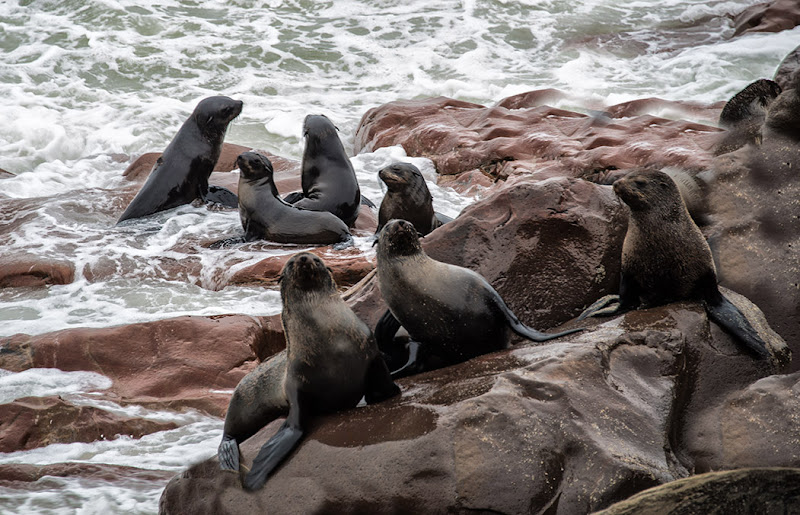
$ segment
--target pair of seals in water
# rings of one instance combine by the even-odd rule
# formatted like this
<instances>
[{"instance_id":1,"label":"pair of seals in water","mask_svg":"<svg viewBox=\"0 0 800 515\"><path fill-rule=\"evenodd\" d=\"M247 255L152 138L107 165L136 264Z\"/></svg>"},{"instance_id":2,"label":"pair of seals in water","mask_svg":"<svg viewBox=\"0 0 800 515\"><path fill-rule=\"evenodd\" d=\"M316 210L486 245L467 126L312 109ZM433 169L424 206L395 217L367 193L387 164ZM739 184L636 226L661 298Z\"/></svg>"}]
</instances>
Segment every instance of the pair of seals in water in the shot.
<instances>
[{"instance_id":1,"label":"pair of seals in water","mask_svg":"<svg viewBox=\"0 0 800 515\"><path fill-rule=\"evenodd\" d=\"M339 217L348 227L352 227L358 217L362 197L353 167L338 136L336 127L325 115L307 115L304 121L304 135L306 143L302 163L302 174L301 178L302 192L290 193L283 200L300 208L316 211L327 211Z\"/></svg>"},{"instance_id":2,"label":"pair of seals in water","mask_svg":"<svg viewBox=\"0 0 800 515\"><path fill-rule=\"evenodd\" d=\"M701 300L710 318L738 340L749 350L761 358L770 356L766 344L742 313L718 290L716 272L710 249L700 230L692 220L673 180L665 172L643 169L633 171L613 184L614 193L630 208L629 224L623 245L620 293L601 298L584 311L579 319L591 316L606 316L624 313L639 306L656 306L682 300Z\"/></svg>"},{"instance_id":3,"label":"pair of seals in water","mask_svg":"<svg viewBox=\"0 0 800 515\"><path fill-rule=\"evenodd\" d=\"M266 156L253 152L245 152L236 159L240 171L239 188L239 210L241 222L245 232L245 241L264 239L281 243L314 244L338 244L333 247L339 249L353 244L353 240L346 224L331 212L301 209L288 203L281 199L274 181L272 164Z\"/></svg>"},{"instance_id":4,"label":"pair of seals in water","mask_svg":"<svg viewBox=\"0 0 800 515\"><path fill-rule=\"evenodd\" d=\"M434 211L432 197L423 176L417 167L409 163L396 163L379 170L379 177L386 185L388 190L381 203L379 210L377 233L392 219L402 219L412 223L418 232L424 236L443 224L453 220L448 217Z\"/></svg>"},{"instance_id":5,"label":"pair of seals in water","mask_svg":"<svg viewBox=\"0 0 800 515\"><path fill-rule=\"evenodd\" d=\"M192 202L198 198L206 202L212 202L235 208L237 204L236 195L223 188L208 185L208 179L220 156L223 140L229 123L242 112L243 102L224 96L213 96L200 101L191 115L185 122L156 163L142 188L120 217L117 223L130 219L142 217Z\"/></svg>"},{"instance_id":6,"label":"pair of seals in water","mask_svg":"<svg viewBox=\"0 0 800 515\"><path fill-rule=\"evenodd\" d=\"M265 425L288 411L288 417L277 433L263 445L244 481L244 487L251 490L262 487L269 473L288 455L301 439L311 416L355 407L363 396L369 404L400 394L400 388L393 382L371 331L340 298L330 271L318 256L304 252L293 256L283 268L280 281L283 306L282 319L287 345L286 350L258 366L239 383L230 401L218 454L222 470L239 471L239 444L254 434Z\"/></svg>"},{"instance_id":7,"label":"pair of seals in water","mask_svg":"<svg viewBox=\"0 0 800 515\"><path fill-rule=\"evenodd\" d=\"M510 330L530 340L541 342L583 330L575 329L553 334L542 333L523 324L507 306L501 297L483 277L471 270L433 260L423 251L414 225L404 220L391 220L383 228L377 241L377 273L380 290L389 308L378 323L375 330L378 346L394 361L404 353L394 342L394 335L402 324L415 344L410 347L410 358L406 364L393 372L393 378L433 368L462 362L482 354L508 348Z\"/></svg>"}]
</instances>

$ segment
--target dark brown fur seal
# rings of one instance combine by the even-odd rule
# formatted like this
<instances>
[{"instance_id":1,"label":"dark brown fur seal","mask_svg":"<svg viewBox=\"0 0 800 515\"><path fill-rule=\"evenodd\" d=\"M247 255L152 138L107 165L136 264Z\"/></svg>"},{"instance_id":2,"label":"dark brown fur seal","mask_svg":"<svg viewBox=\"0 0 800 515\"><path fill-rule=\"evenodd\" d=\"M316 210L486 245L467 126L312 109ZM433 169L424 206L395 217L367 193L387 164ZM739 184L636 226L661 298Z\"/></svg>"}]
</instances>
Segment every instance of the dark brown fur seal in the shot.
<instances>
[{"instance_id":1,"label":"dark brown fur seal","mask_svg":"<svg viewBox=\"0 0 800 515\"><path fill-rule=\"evenodd\" d=\"M381 203L379 211L377 234L390 219L401 219L411 222L422 236L426 235L436 228L442 225L441 216L434 212L433 200L424 178L417 167L409 163L395 163L380 170L379 177L386 185L388 190Z\"/></svg>"},{"instance_id":2,"label":"dark brown fur seal","mask_svg":"<svg viewBox=\"0 0 800 515\"><path fill-rule=\"evenodd\" d=\"M281 199L273 179L273 168L267 156L254 152L244 152L236 159L240 171L239 188L239 210L246 241L262 239L283 243L310 244L338 244L337 248L352 245L353 239L345 223L330 212L301 209L285 202Z\"/></svg>"},{"instance_id":3,"label":"dark brown fur seal","mask_svg":"<svg viewBox=\"0 0 800 515\"><path fill-rule=\"evenodd\" d=\"M730 99L723 108L719 118L718 125L728 130L722 135L714 150L716 155L720 155L734 151L750 143L759 143L761 139L761 130L768 107L781 93L781 88L776 82L766 79L759 79L746 87Z\"/></svg>"},{"instance_id":4,"label":"dark brown fur seal","mask_svg":"<svg viewBox=\"0 0 800 515\"><path fill-rule=\"evenodd\" d=\"M304 252L292 257L283 268L281 275L282 320L287 344L286 350L258 367L244 378L237 387L231 399L218 452L220 467L224 470L239 470L239 443L247 439L272 420L288 411L288 417L277 433L263 445L244 481L245 488L252 490L263 486L269 474L298 445L311 415L354 408L363 396L369 404L400 394L399 388L392 380L370 330L341 299L329 269L318 256Z\"/></svg>"},{"instance_id":5,"label":"dark brown fur seal","mask_svg":"<svg viewBox=\"0 0 800 515\"><path fill-rule=\"evenodd\" d=\"M117 223L130 219L142 217L193 202L196 198L236 208L236 195L223 188L213 187L209 188L208 179L220 155L225 134L229 123L242 112L243 103L224 96L213 96L201 101L159 158L142 188L120 217Z\"/></svg>"},{"instance_id":6,"label":"dark brown fur seal","mask_svg":"<svg viewBox=\"0 0 800 515\"><path fill-rule=\"evenodd\" d=\"M631 209L627 232L623 243L620 294L602 298L589 307L579 318L620 314L641 306L650 307L683 300L702 300L709 317L743 344L749 350L762 358L770 356L765 343L740 311L719 292L716 272L710 248L696 224L692 221L673 180L664 172L642 169L633 172L615 182L613 188L617 195Z\"/></svg>"},{"instance_id":7,"label":"dark brown fur seal","mask_svg":"<svg viewBox=\"0 0 800 515\"><path fill-rule=\"evenodd\" d=\"M302 163L301 179L302 194L294 193L286 196L284 200L300 208L317 211L327 211L339 217L348 227L352 227L357 219L361 202L360 190L353 167L338 136L336 128L325 115L308 115L304 122L305 148Z\"/></svg>"},{"instance_id":8,"label":"dark brown fur seal","mask_svg":"<svg viewBox=\"0 0 800 515\"><path fill-rule=\"evenodd\" d=\"M401 324L412 340L419 343L419 356L412 358L406 366L394 372L396 377L429 369L436 360L444 365L459 363L480 355L509 347L510 330L537 343L582 330L576 329L554 334L541 333L521 323L500 296L482 276L472 270L434 260L424 253L416 230L411 223L403 220L392 220L387 223L379 235L377 255L377 273L380 290L389 308L375 329L379 347L390 356L397 355L392 338Z\"/></svg>"}]
</instances>

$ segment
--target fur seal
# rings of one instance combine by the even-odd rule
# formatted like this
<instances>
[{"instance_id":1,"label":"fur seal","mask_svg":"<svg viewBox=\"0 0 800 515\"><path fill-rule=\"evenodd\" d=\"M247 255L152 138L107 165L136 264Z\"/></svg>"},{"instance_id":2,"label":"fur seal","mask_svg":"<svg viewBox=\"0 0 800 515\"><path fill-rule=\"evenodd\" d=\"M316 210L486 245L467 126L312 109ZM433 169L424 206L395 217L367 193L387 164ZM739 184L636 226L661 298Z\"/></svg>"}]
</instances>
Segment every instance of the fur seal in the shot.
<instances>
[{"instance_id":1,"label":"fur seal","mask_svg":"<svg viewBox=\"0 0 800 515\"><path fill-rule=\"evenodd\" d=\"M433 260L422 249L417 232L412 224L404 220L391 220L383 228L377 241L377 273L380 290L389 308L376 327L375 333L381 350L393 357L398 354L393 338L400 325L407 331L411 340L419 343L418 356L412 356L407 364L393 373L394 377L431 369L437 362L444 366L462 362L480 355L509 347L510 330L530 340L541 342L583 330L575 329L553 334L542 333L523 324L507 306L501 297L481 275L469 269Z\"/></svg>"},{"instance_id":2,"label":"fur seal","mask_svg":"<svg viewBox=\"0 0 800 515\"><path fill-rule=\"evenodd\" d=\"M244 487L250 490L262 487L269 474L298 444L311 416L355 407L364 396L369 404L400 394L400 389L392 380L371 331L341 299L329 269L318 256L305 252L293 255L281 271L282 324L284 328L287 346L286 350L259 366L242 379L231 399L218 452L220 467L224 470L239 471L239 443L247 439L268 423L288 411L287 419L277 432L261 448L244 480Z\"/></svg>"},{"instance_id":3,"label":"fur seal","mask_svg":"<svg viewBox=\"0 0 800 515\"><path fill-rule=\"evenodd\" d=\"M451 221L448 217L434 212L433 205L433 200L424 178L417 167L409 163L395 163L381 169L378 173L379 177L386 185L388 190L381 203L378 215L378 225L376 233L380 232L384 225L391 219L401 219L411 222L419 233L424 236L443 224L442 220Z\"/></svg>"},{"instance_id":4,"label":"fur seal","mask_svg":"<svg viewBox=\"0 0 800 515\"><path fill-rule=\"evenodd\" d=\"M345 223L330 212L301 209L285 202L281 199L273 179L273 167L267 156L254 152L245 152L238 156L237 162L240 172L238 201L240 217L245 233L245 241L264 239L281 243L314 244L338 244L334 248L342 248L353 244L353 239Z\"/></svg>"},{"instance_id":5,"label":"fur seal","mask_svg":"<svg viewBox=\"0 0 800 515\"><path fill-rule=\"evenodd\" d=\"M781 88L776 82L766 79L760 79L750 84L731 98L722 109L718 122L719 126L728 129L721 137L714 150L715 155L720 155L734 151L750 143L760 143L762 126L769 106L781 93Z\"/></svg>"},{"instance_id":6,"label":"fur seal","mask_svg":"<svg viewBox=\"0 0 800 515\"><path fill-rule=\"evenodd\" d=\"M339 217L348 227L352 227L357 219L361 202L360 190L354 170L333 124L325 115L307 115L304 122L305 149L302 161L301 179L302 191L287 195L284 200L300 208L317 211L328 211Z\"/></svg>"},{"instance_id":7,"label":"fur seal","mask_svg":"<svg viewBox=\"0 0 800 515\"><path fill-rule=\"evenodd\" d=\"M701 300L710 318L738 340L749 350L762 358L770 356L765 343L740 311L718 289L716 272L710 248L698 227L692 220L673 180L666 174L657 170L639 169L616 181L613 186L614 192L630 209L628 228L623 244L620 289L619 295L606 296L595 302L580 315L579 320L591 316L606 316L624 313L639 306L650 307L682 300Z\"/></svg>"},{"instance_id":8,"label":"fur seal","mask_svg":"<svg viewBox=\"0 0 800 515\"><path fill-rule=\"evenodd\" d=\"M164 152L158 159L144 185L120 217L117 223L130 219L142 217L189 203L198 198L206 202L216 202L231 207L236 207L236 195L225 189L208 185L208 179L220 155L223 141L228 125L242 110L243 102L224 96L212 96L200 101L189 118L184 123Z\"/></svg>"}]
</instances>

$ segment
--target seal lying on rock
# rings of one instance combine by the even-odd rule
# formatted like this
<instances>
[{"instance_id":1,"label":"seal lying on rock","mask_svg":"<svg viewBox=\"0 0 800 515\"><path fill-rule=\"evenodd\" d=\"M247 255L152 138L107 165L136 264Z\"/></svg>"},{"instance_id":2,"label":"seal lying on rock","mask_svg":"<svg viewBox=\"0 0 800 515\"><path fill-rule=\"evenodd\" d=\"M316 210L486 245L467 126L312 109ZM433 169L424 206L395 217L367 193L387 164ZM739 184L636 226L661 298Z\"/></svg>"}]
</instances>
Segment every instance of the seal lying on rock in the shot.
<instances>
[{"instance_id":1,"label":"seal lying on rock","mask_svg":"<svg viewBox=\"0 0 800 515\"><path fill-rule=\"evenodd\" d=\"M284 200L300 208L317 211L327 211L339 217L348 227L352 227L358 217L359 210L362 199L355 172L338 136L336 127L325 115L308 115L304 122L304 135L306 143L302 163L301 178L302 192L297 192L287 195Z\"/></svg>"},{"instance_id":2,"label":"seal lying on rock","mask_svg":"<svg viewBox=\"0 0 800 515\"><path fill-rule=\"evenodd\" d=\"M382 169L378 172L380 179L386 184L388 191L381 202L376 233L379 233L385 224L391 219L402 219L412 223L418 232L423 236L452 219L433 211L433 200L424 178L417 167L409 163L395 163Z\"/></svg>"},{"instance_id":3,"label":"seal lying on rock","mask_svg":"<svg viewBox=\"0 0 800 515\"><path fill-rule=\"evenodd\" d=\"M407 364L393 373L393 378L433 368L434 363L448 365L463 362L476 356L509 347L510 330L530 340L541 342L583 330L575 329L553 334L542 333L523 324L506 305L500 296L482 276L471 270L433 260L422 249L417 232L412 224L404 220L390 220L382 230L377 241L377 273L380 290L389 308L378 323L375 331L380 349L390 356L398 355L393 338L401 324L408 333L411 340L419 344L419 348L412 347L411 357Z\"/></svg>"},{"instance_id":4,"label":"seal lying on rock","mask_svg":"<svg viewBox=\"0 0 800 515\"><path fill-rule=\"evenodd\" d=\"M620 289L619 295L612 295L601 298L584 311L578 319L590 316L606 316L624 313L641 305L646 307L661 305L677 301L696 299L702 301L709 317L743 344L750 351L763 359L770 356L765 343L738 308L721 294L717 285L716 271L710 249L698 227L691 219L674 181L666 174L657 170L639 169L614 182L613 191L630 209L628 228L623 244Z\"/></svg>"},{"instance_id":5,"label":"seal lying on rock","mask_svg":"<svg viewBox=\"0 0 800 515\"><path fill-rule=\"evenodd\" d=\"M301 209L285 202L281 199L274 181L272 164L266 156L255 152L244 152L236 159L240 171L239 188L239 210L246 241L264 239L281 243L312 244L327 244L336 243L335 248L342 248L353 244L353 239L345 223L330 212Z\"/></svg>"},{"instance_id":6,"label":"seal lying on rock","mask_svg":"<svg viewBox=\"0 0 800 515\"><path fill-rule=\"evenodd\" d=\"M243 102L224 96L212 96L201 101L159 158L142 188L120 217L117 223L130 219L142 217L189 203L197 199L235 208L237 204L236 195L223 188L208 185L208 179L220 155L225 134L229 123L242 112Z\"/></svg>"},{"instance_id":7,"label":"seal lying on rock","mask_svg":"<svg viewBox=\"0 0 800 515\"><path fill-rule=\"evenodd\" d=\"M258 366L239 383L230 401L218 455L221 469L239 471L239 444L288 409L288 417L277 433L263 445L244 481L245 488L252 490L263 486L269 473L292 451L302 437L310 416L317 413L333 412L355 407L363 396L369 404L400 394L400 389L392 380L370 330L341 299L329 269L318 256L304 252L292 257L283 268L281 275L282 322L287 344L286 350Z\"/></svg>"}]
</instances>

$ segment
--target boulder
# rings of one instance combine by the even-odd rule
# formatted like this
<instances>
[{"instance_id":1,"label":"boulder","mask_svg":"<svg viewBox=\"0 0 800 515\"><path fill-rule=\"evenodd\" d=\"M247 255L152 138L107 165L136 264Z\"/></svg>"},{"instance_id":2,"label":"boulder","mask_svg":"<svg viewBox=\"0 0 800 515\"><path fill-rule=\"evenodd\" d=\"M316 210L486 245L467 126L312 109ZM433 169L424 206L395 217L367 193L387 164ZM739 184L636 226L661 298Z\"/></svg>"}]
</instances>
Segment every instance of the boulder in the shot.
<instances>
[{"instance_id":1,"label":"boulder","mask_svg":"<svg viewBox=\"0 0 800 515\"><path fill-rule=\"evenodd\" d=\"M50 285L62 285L71 283L74 279L75 272L73 263L67 261L24 253L0 256L0 288L7 287L38 287Z\"/></svg>"},{"instance_id":2,"label":"boulder","mask_svg":"<svg viewBox=\"0 0 800 515\"><path fill-rule=\"evenodd\" d=\"M733 18L734 28L734 37L744 34L755 32L779 32L791 29L800 24L800 7L796 0L772 0L774 1L761 3L748 7Z\"/></svg>"},{"instance_id":3,"label":"boulder","mask_svg":"<svg viewBox=\"0 0 800 515\"><path fill-rule=\"evenodd\" d=\"M789 53L779 65L774 75L773 80L779 84L783 90L787 88L793 75L800 66L800 46L799 46Z\"/></svg>"},{"instance_id":4,"label":"boulder","mask_svg":"<svg viewBox=\"0 0 800 515\"><path fill-rule=\"evenodd\" d=\"M682 479L648 490L599 512L594 515L656 515L668 513L674 515L714 514L749 513L780 514L797 512L800 508L800 468L754 468L729 471L713 472Z\"/></svg>"},{"instance_id":5,"label":"boulder","mask_svg":"<svg viewBox=\"0 0 800 515\"><path fill-rule=\"evenodd\" d=\"M242 377L256 365L255 349L268 347L263 340L263 329L258 318L240 315L210 317L188 316L152 322L97 329L77 328L34 336L20 334L0 339L0 368L17 372L30 368L57 368L64 371L91 371L105 375L113 381L113 386L103 395L116 402L176 409L193 408L221 417L226 410L230 393Z\"/></svg>"},{"instance_id":6,"label":"boulder","mask_svg":"<svg viewBox=\"0 0 800 515\"><path fill-rule=\"evenodd\" d=\"M716 369L713 386L733 389L768 373L769 366L743 354L725 333L713 330L699 303L681 303L633 312L608 321L594 320L592 330L553 342L525 345L479 357L461 364L399 380L404 394L382 403L315 418L301 444L256 493L243 494L238 475L221 471L215 457L194 466L170 480L161 498L160 513L333 513L361 512L378 513L441 513L475 511L502 513L546 512L556 514L586 513L606 507L647 488L688 476L693 463L682 461L684 442L675 443L673 435L681 430L683 408L700 397L714 406L721 400L710 395L711 383L696 386L697 379ZM277 419L241 445L244 466L249 467L256 453L282 422ZM695 364L691 357L706 354L710 357Z\"/></svg>"},{"instance_id":7,"label":"boulder","mask_svg":"<svg viewBox=\"0 0 800 515\"><path fill-rule=\"evenodd\" d=\"M169 422L160 422L146 419L118 416L107 411L89 406L77 406L65 401L59 397L26 397L0 406L0 452L12 452L40 447L55 443L90 442L101 440L110 440L121 435L138 438L146 434L176 428L176 424Z\"/></svg>"},{"instance_id":8,"label":"boulder","mask_svg":"<svg viewBox=\"0 0 800 515\"><path fill-rule=\"evenodd\" d=\"M21 489L28 487L27 483L34 483L45 476L60 477L78 477L92 480L109 481L145 481L160 482L167 481L173 474L167 471L139 469L139 468L105 464L81 463L60 463L45 465L15 464L0 464L0 484L7 488Z\"/></svg>"},{"instance_id":9,"label":"boulder","mask_svg":"<svg viewBox=\"0 0 800 515\"><path fill-rule=\"evenodd\" d=\"M371 261L360 251L356 249L334 252L327 251L326 247L311 250L311 252L321 257L332 272L335 282L339 288L346 288L357 283L375 268L375 264ZM228 281L228 285L258 284L270 287L277 288L281 270L285 264L295 253L291 253L264 259L253 265L237 270Z\"/></svg>"}]
</instances>

